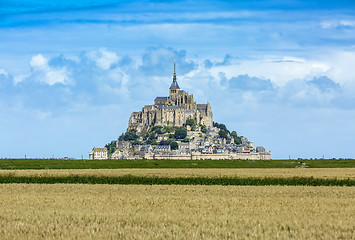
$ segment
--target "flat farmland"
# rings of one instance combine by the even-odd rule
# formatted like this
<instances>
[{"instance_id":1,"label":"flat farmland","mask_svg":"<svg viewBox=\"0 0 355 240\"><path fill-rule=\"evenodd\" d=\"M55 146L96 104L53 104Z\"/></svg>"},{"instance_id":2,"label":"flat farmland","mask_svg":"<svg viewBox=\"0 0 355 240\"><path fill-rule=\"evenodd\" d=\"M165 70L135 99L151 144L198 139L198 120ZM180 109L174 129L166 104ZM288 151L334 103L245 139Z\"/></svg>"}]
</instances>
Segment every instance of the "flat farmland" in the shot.
<instances>
[{"instance_id":1,"label":"flat farmland","mask_svg":"<svg viewBox=\"0 0 355 240\"><path fill-rule=\"evenodd\" d=\"M58 169L36 170L32 169L22 170L0 170L0 176L39 176L43 177L70 176L74 175L83 176L125 176L129 175L143 177L200 177L219 178L223 177L262 178L272 177L276 178L309 177L324 179L355 179L355 168L254 168L256 169L249 168L237 169L225 168L227 169L220 168L196 169L186 168L170 169L166 168L160 169L129 169L126 168L122 169Z\"/></svg>"},{"instance_id":2,"label":"flat farmland","mask_svg":"<svg viewBox=\"0 0 355 240\"><path fill-rule=\"evenodd\" d=\"M53 159L0 159L0 169L111 169L134 168L195 168L274 168L355 168L355 159L320 159L284 160L260 160L256 161L242 160L164 160L149 160L145 159L133 160L75 160Z\"/></svg>"},{"instance_id":3,"label":"flat farmland","mask_svg":"<svg viewBox=\"0 0 355 240\"><path fill-rule=\"evenodd\" d=\"M0 184L0 239L147 239L306 239L353 239L355 228L355 187L259 186L194 186L156 185L152 186L132 185L38 184Z\"/></svg>"}]
</instances>

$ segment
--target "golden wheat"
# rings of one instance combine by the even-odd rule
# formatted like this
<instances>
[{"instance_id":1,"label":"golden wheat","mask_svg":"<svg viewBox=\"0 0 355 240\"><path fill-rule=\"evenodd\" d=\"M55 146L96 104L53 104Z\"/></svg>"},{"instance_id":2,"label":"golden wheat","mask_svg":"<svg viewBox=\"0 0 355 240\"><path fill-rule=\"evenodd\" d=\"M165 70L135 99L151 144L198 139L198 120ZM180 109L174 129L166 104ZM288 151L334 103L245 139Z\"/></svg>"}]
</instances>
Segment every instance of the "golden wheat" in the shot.
<instances>
[{"instance_id":1,"label":"golden wheat","mask_svg":"<svg viewBox=\"0 0 355 240\"><path fill-rule=\"evenodd\" d=\"M12 175L15 176L58 176L81 175L106 176L120 176L127 175L157 177L259 177L302 177L327 178L347 179L345 178L355 179L355 168L297 168L293 169L287 168L247 169L249 168L239 169L223 169L219 168L213 169L190 169L184 168L186 169L66 169L34 170L0 170L0 176Z\"/></svg>"},{"instance_id":2,"label":"golden wheat","mask_svg":"<svg viewBox=\"0 0 355 240\"><path fill-rule=\"evenodd\" d=\"M28 184L2 184L0 188L0 239L202 239L354 239L355 223L355 187L316 187L270 186L257 187L243 186L166 186L118 185Z\"/></svg>"}]
</instances>

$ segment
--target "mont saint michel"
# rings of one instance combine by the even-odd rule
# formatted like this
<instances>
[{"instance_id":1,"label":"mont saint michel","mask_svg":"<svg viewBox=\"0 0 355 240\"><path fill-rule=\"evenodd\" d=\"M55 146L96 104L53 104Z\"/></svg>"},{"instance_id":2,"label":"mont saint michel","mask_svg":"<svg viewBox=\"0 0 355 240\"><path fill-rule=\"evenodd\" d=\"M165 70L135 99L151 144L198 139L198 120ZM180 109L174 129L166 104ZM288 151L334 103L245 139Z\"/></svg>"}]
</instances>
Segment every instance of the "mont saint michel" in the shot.
<instances>
[{"instance_id":1,"label":"mont saint michel","mask_svg":"<svg viewBox=\"0 0 355 240\"><path fill-rule=\"evenodd\" d=\"M225 125L221 123L214 122L212 108L210 103L196 103L193 95L181 89L177 80L175 61L172 82L169 89L169 97L156 97L153 105L145 105L141 111L133 112L129 118L127 131L118 138L102 148L95 147L89 154L89 159L187 159L235 159L258 160L267 160L271 159L271 151L267 152L264 147L260 146L254 148L253 141L249 141L246 137L238 136L237 131L229 131Z\"/></svg>"}]
</instances>

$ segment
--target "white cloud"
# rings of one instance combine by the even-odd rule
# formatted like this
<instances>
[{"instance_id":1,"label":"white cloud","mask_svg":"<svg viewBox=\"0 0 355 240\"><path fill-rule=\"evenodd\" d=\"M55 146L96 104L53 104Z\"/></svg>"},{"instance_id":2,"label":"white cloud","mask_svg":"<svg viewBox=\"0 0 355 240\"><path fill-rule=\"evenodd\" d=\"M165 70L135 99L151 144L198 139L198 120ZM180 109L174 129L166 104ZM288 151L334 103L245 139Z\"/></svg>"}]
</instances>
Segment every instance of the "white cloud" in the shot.
<instances>
[{"instance_id":1,"label":"white cloud","mask_svg":"<svg viewBox=\"0 0 355 240\"><path fill-rule=\"evenodd\" d=\"M34 56L33 56L30 61L30 63L29 63L32 68L36 68L37 70L37 68L42 69L48 68L48 61L42 54L38 54Z\"/></svg>"},{"instance_id":2,"label":"white cloud","mask_svg":"<svg viewBox=\"0 0 355 240\"><path fill-rule=\"evenodd\" d=\"M5 69L0 69L0 75L5 75L3 76L8 77L8 75L7 71L3 70Z\"/></svg>"},{"instance_id":3,"label":"white cloud","mask_svg":"<svg viewBox=\"0 0 355 240\"><path fill-rule=\"evenodd\" d=\"M347 51L349 52L337 52L331 55L328 60L331 67L327 72L327 75L331 78L337 82L355 87L355 73L354 69L355 57L355 51L351 51L353 52Z\"/></svg>"},{"instance_id":4,"label":"white cloud","mask_svg":"<svg viewBox=\"0 0 355 240\"><path fill-rule=\"evenodd\" d=\"M321 27L325 29L340 27L355 27L355 20L330 20L326 21L322 21L321 23Z\"/></svg>"},{"instance_id":5,"label":"white cloud","mask_svg":"<svg viewBox=\"0 0 355 240\"><path fill-rule=\"evenodd\" d=\"M109 90L117 93L126 97L130 96L129 95L128 83L129 81L129 76L124 72L118 68L112 69L114 70L109 71L108 76L111 81L116 82L121 85L119 86L121 87L110 87Z\"/></svg>"},{"instance_id":6,"label":"white cloud","mask_svg":"<svg viewBox=\"0 0 355 240\"><path fill-rule=\"evenodd\" d=\"M118 63L119 59L120 59L115 52L110 52L103 48L102 48L97 51L93 51L87 54L89 58L90 59L96 62L97 66L104 70L108 70L113 64Z\"/></svg>"},{"instance_id":7,"label":"white cloud","mask_svg":"<svg viewBox=\"0 0 355 240\"><path fill-rule=\"evenodd\" d=\"M313 72L315 73L319 72L317 73L325 73L330 70L331 67L328 64L324 63L316 62L311 65L312 69Z\"/></svg>"},{"instance_id":8,"label":"white cloud","mask_svg":"<svg viewBox=\"0 0 355 240\"><path fill-rule=\"evenodd\" d=\"M48 65L48 59L46 58L41 54L36 54L38 55L33 56L30 61L29 64L34 72L34 76L38 81L46 83L49 85L53 85L57 83L66 84L69 82L69 74L65 67L59 68L54 68ZM14 81L17 83L23 81L26 76L24 75L20 75L15 77Z\"/></svg>"},{"instance_id":9,"label":"white cloud","mask_svg":"<svg viewBox=\"0 0 355 240\"><path fill-rule=\"evenodd\" d=\"M288 56L275 56L257 59L247 60L234 60L231 65L225 66L214 66L210 68L204 68L204 61L200 61L195 69L187 74L179 77L178 79L180 86L185 90L193 89L191 92L195 94L197 101L225 101L225 99L234 99L235 104L256 108L270 104L277 106L288 106L292 108L342 108L339 98L352 99L351 89L345 93L340 81L329 76L330 71L334 71L334 67L342 69L346 66L343 64L337 65L337 62L342 62L335 58L329 57L332 61L318 60L322 58L312 59ZM251 81L256 78L256 82L262 85L271 82L270 88L266 91L259 91L253 92L245 87L249 80L243 84L241 82L240 88L230 88L230 79L247 74ZM324 76L330 77L329 81L334 82L335 87L338 83L338 88L331 88L323 89L321 85L313 84L314 80ZM217 59L211 59L214 63ZM355 61L349 61L349 64Z\"/></svg>"},{"instance_id":10,"label":"white cloud","mask_svg":"<svg viewBox=\"0 0 355 240\"><path fill-rule=\"evenodd\" d=\"M188 57L185 51L177 51L173 49L161 48L155 48L143 54L147 67L143 69L136 61L122 67L113 64L117 63L122 56L104 49L99 49L86 54L74 62L63 56L49 59L40 54L33 56L30 62L32 73L28 75L19 75L14 78L14 82L18 83L30 78L38 82L44 82L51 86L57 83L65 84L69 93L77 90L77 96L91 96L90 100L98 104L107 104L116 99L125 100L131 98L145 100L148 95L142 96L141 92L148 87L159 95L165 94L171 80L172 72L172 66L166 65L174 56L174 52L177 56L178 81L181 88L195 95L197 101L202 102L214 100L220 101L228 96L244 104L255 106L271 103L287 104L291 106L327 107L329 103L338 106L342 103L339 97L349 98L351 91L344 93L342 84L336 89L324 91L314 84L307 84L316 77L327 76L336 83L341 83L345 81L353 82L351 70L352 64L355 60L355 53L348 52L344 53L335 53L327 58L320 56L316 56L312 59L289 55L253 57L245 60L232 56L230 63L226 65L216 65L206 68L203 60L195 57ZM148 85L146 71L156 65L157 70L165 68L170 76L166 74L160 75L154 72L150 75ZM232 89L230 84L232 78L236 78L241 75L250 76L245 79ZM257 87L252 90L245 87L266 84L271 87L261 90ZM183 68L184 64L191 68L183 74ZM212 63L220 62L219 58L213 58ZM149 95L154 95L153 91L149 91ZM57 92L58 96L65 96L61 93ZM62 100L65 105L69 102ZM258 93L249 93L254 90ZM332 100L339 101L333 104Z\"/></svg>"},{"instance_id":11,"label":"white cloud","mask_svg":"<svg viewBox=\"0 0 355 240\"><path fill-rule=\"evenodd\" d=\"M27 75L21 74L23 75L18 75L14 77L14 84L20 83L21 82L29 76Z\"/></svg>"},{"instance_id":12,"label":"white cloud","mask_svg":"<svg viewBox=\"0 0 355 240\"><path fill-rule=\"evenodd\" d=\"M254 17L259 16L264 13L260 11L252 11L243 10L239 11L221 11L187 12L180 12L177 14L174 12L145 12L144 14L140 13L118 14L107 14L104 16L100 16L100 20L101 19L120 21L127 21L131 20L143 22L164 22L168 20L170 21L173 20L177 22L180 21L197 21L216 20L216 19L220 20L227 19L225 20L236 19L246 19Z\"/></svg>"},{"instance_id":13,"label":"white cloud","mask_svg":"<svg viewBox=\"0 0 355 240\"><path fill-rule=\"evenodd\" d=\"M284 61L276 62L271 59L265 58L267 59L248 60L244 61L239 64L224 66L216 67L211 69L211 74L215 77L219 76L219 72L224 72L227 78L231 78L235 76L248 74L248 75L257 77L263 79L270 79L274 83L279 86L284 84L289 81L296 79L302 79L306 77L315 69L311 68L313 63L307 62L304 63L300 62L288 61Z\"/></svg>"},{"instance_id":14,"label":"white cloud","mask_svg":"<svg viewBox=\"0 0 355 240\"><path fill-rule=\"evenodd\" d=\"M45 75L45 79L46 83L50 85L55 85L53 84L59 83L66 84L69 80L68 74L65 68L57 70L55 70L51 69L47 71L46 71Z\"/></svg>"},{"instance_id":15,"label":"white cloud","mask_svg":"<svg viewBox=\"0 0 355 240\"><path fill-rule=\"evenodd\" d=\"M340 23L339 24L343 26L351 26L351 27L355 26L355 21L347 20L342 20L338 22Z\"/></svg>"},{"instance_id":16,"label":"white cloud","mask_svg":"<svg viewBox=\"0 0 355 240\"><path fill-rule=\"evenodd\" d=\"M39 120L46 120L52 116L52 113L49 111L34 110L34 117Z\"/></svg>"},{"instance_id":17,"label":"white cloud","mask_svg":"<svg viewBox=\"0 0 355 240\"><path fill-rule=\"evenodd\" d=\"M272 83L278 86L282 86L291 81L298 79L304 79L309 80L324 75L328 76L337 83L344 84L355 87L355 71L353 71L355 59L355 51L337 51L322 55L316 55L311 58L303 58L288 56L263 56L249 60L238 60L238 62L233 61L230 65L224 66L214 66L207 70L216 80L220 79L220 73L223 72L228 79L240 75L246 74L263 79L270 79Z\"/></svg>"}]
</instances>

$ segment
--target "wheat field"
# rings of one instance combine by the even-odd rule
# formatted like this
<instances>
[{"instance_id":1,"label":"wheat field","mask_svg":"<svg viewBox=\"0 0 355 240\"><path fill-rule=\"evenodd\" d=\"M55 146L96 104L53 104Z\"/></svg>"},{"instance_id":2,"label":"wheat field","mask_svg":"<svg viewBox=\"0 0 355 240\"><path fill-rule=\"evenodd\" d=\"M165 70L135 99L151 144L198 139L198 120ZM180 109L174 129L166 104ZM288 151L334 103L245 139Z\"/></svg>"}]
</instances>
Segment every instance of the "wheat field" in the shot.
<instances>
[{"instance_id":1,"label":"wheat field","mask_svg":"<svg viewBox=\"0 0 355 240\"><path fill-rule=\"evenodd\" d=\"M87 175L96 176L121 176L128 175L154 177L231 177L253 177L257 178L270 177L279 177L283 178L298 177L309 177L331 179L329 178L346 179L355 179L355 168L263 168L249 169L251 168L235 169L228 168L196 169L187 168L179 169L169 169L164 168L160 169L59 169L37 170L0 170L0 176L9 176L7 175L16 176L63 176L78 175L83 176Z\"/></svg>"},{"instance_id":2,"label":"wheat field","mask_svg":"<svg viewBox=\"0 0 355 240\"><path fill-rule=\"evenodd\" d=\"M0 184L0 239L202 239L353 239L355 231L355 187L311 187L289 186L176 186L156 185L152 186L134 185L123 185L27 184Z\"/></svg>"}]
</instances>

